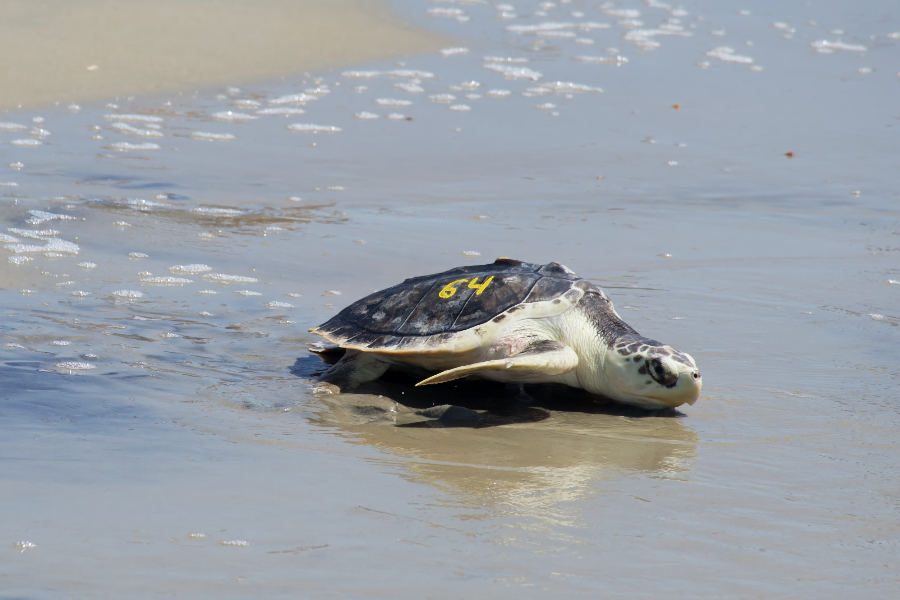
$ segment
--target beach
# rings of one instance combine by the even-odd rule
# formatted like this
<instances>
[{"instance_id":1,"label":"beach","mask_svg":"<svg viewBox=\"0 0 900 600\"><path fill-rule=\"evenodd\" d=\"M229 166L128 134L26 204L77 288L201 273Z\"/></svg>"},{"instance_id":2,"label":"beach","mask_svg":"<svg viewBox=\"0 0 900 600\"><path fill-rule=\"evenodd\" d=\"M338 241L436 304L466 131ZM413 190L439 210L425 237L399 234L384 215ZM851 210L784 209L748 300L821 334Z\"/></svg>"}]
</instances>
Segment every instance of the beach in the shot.
<instances>
[{"instance_id":1,"label":"beach","mask_svg":"<svg viewBox=\"0 0 900 600\"><path fill-rule=\"evenodd\" d=\"M546 2L487 3L403 0L389 4L321 3L265 2L249 13L212 2L123 4L130 23L170 22L193 23L211 11L229 16L208 35L134 62L74 52L57 87L29 84L0 96L0 294L5 312L0 343L0 598L346 598L597 598L894 598L900 585L900 499L897 430L900 425L900 220L897 153L900 23L894 3L781 5L776 3ZM561 263L606 292L622 319L642 334L692 354L703 374L704 388L696 404L656 413L612 403L561 386L528 385L523 403L517 386L470 380L416 388L416 378L394 374L338 397L313 394L311 384L326 366L308 349L323 339L308 332L357 299L414 277L499 258ZM456 404L481 413L469 426L422 416L423 408ZM266 39L302 21L320 33L263 51ZM191 51L198 59L181 76L166 62ZM87 86L78 83L106 72L134 73ZM130 31L97 21L109 41ZM20 82L39 68L22 58Z\"/></svg>"}]
</instances>

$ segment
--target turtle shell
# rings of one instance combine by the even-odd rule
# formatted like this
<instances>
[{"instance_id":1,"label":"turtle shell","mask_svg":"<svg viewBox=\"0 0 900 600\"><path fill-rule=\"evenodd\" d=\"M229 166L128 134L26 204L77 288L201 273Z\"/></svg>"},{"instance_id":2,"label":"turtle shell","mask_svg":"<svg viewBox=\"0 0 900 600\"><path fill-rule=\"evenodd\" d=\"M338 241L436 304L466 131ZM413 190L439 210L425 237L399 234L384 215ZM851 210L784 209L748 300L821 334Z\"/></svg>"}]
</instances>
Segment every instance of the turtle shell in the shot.
<instances>
[{"instance_id":1,"label":"turtle shell","mask_svg":"<svg viewBox=\"0 0 900 600\"><path fill-rule=\"evenodd\" d=\"M461 343L448 343L463 332L477 331L476 337L486 337L490 332L483 325L489 322L496 326L508 317L525 318L558 314L570 308L587 292L603 294L596 286L580 278L565 266L555 263L540 265L502 258L491 264L455 268L441 273L407 279L402 283L372 294L353 303L327 322L309 331L319 334L344 347L385 352L397 351L410 352L433 350L462 351L479 343L477 339Z\"/></svg>"}]
</instances>

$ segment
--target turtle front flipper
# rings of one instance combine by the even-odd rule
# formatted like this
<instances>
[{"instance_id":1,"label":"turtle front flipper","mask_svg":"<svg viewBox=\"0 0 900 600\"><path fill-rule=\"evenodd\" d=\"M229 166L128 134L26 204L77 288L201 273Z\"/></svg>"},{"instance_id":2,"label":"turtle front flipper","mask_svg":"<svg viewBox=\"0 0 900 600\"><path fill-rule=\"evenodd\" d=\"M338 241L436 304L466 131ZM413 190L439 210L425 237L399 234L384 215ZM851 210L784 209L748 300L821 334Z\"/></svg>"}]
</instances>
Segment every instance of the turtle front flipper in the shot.
<instances>
[{"instance_id":1,"label":"turtle front flipper","mask_svg":"<svg viewBox=\"0 0 900 600\"><path fill-rule=\"evenodd\" d=\"M543 340L531 344L518 354L505 358L477 363L444 371L415 384L419 386L446 382L472 375L480 375L496 381L512 381L538 383L548 381L550 377L564 374L574 370L580 360L574 350L560 342L549 340Z\"/></svg>"},{"instance_id":2,"label":"turtle front flipper","mask_svg":"<svg viewBox=\"0 0 900 600\"><path fill-rule=\"evenodd\" d=\"M377 379L388 370L389 364L373 355L354 350L347 350L341 359L319 377L319 381L314 385L314 391L325 393L337 393L349 391L364 383Z\"/></svg>"}]
</instances>

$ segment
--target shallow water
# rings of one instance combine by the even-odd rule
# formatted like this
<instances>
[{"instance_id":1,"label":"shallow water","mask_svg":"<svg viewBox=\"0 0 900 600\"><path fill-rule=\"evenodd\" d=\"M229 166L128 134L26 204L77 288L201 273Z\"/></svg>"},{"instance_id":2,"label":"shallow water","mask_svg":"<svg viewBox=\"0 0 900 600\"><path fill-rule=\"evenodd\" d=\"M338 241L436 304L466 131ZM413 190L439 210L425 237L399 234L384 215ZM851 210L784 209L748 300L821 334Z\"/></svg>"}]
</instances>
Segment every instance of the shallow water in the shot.
<instances>
[{"instance_id":1,"label":"shallow water","mask_svg":"<svg viewBox=\"0 0 900 600\"><path fill-rule=\"evenodd\" d=\"M682 9L635 2L606 6L518 2L509 11L489 5L407 1L396 5L400 15L461 40L468 47L270 82L95 106L2 113L0 124L0 176L4 230L2 383L3 597L53 598L152 597L174 593L187 597L510 597L562 596L831 598L896 596L900 566L898 451L900 352L900 212L897 208L896 61L900 32L893 3L870 3L865 10L822 1L798 8L697 2ZM413 276L499 257L561 262L606 289L622 317L641 333L693 354L704 374L705 389L696 405L661 414L594 403L583 394L551 386L528 386L533 403L522 406L514 388L472 381L418 389L398 375L338 398L313 398L306 384L323 365L305 351L317 338L306 332L358 297ZM479 420L449 425L415 412L445 402L479 410Z\"/></svg>"}]
</instances>

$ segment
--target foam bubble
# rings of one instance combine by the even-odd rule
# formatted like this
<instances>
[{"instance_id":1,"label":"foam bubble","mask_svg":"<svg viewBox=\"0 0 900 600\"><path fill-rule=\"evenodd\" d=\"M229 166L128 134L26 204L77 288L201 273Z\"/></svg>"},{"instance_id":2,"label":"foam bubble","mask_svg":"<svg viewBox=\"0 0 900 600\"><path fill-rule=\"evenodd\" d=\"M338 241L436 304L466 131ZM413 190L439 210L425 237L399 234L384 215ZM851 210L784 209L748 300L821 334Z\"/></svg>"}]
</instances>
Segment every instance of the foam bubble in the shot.
<instances>
[{"instance_id":1,"label":"foam bubble","mask_svg":"<svg viewBox=\"0 0 900 600\"><path fill-rule=\"evenodd\" d=\"M18 549L21 553L26 551L37 547L38 544L25 540L14 543L14 547Z\"/></svg>"},{"instance_id":2,"label":"foam bubble","mask_svg":"<svg viewBox=\"0 0 900 600\"><path fill-rule=\"evenodd\" d=\"M383 73L380 71L373 71L347 71L342 73L343 76L347 78L356 79L364 78L365 79L374 78L379 76Z\"/></svg>"},{"instance_id":3,"label":"foam bubble","mask_svg":"<svg viewBox=\"0 0 900 600\"><path fill-rule=\"evenodd\" d=\"M471 107L467 105L463 104L455 104L448 107L449 110L458 111L463 112L472 110L471 109Z\"/></svg>"},{"instance_id":4,"label":"foam bubble","mask_svg":"<svg viewBox=\"0 0 900 600\"><path fill-rule=\"evenodd\" d=\"M108 120L150 123L160 123L164 120L160 117L151 115L129 114L108 114L103 117Z\"/></svg>"},{"instance_id":5,"label":"foam bubble","mask_svg":"<svg viewBox=\"0 0 900 600\"><path fill-rule=\"evenodd\" d=\"M93 269L99 266L95 263L91 262L82 262L77 264L77 266L82 268L85 269Z\"/></svg>"},{"instance_id":6,"label":"foam bubble","mask_svg":"<svg viewBox=\"0 0 900 600\"><path fill-rule=\"evenodd\" d=\"M248 99L235 99L232 104L240 108L251 109L261 106L261 102L256 100Z\"/></svg>"},{"instance_id":7,"label":"foam bubble","mask_svg":"<svg viewBox=\"0 0 900 600\"><path fill-rule=\"evenodd\" d=\"M270 301L272 302L265 303L264 306L271 309L278 308L293 308L293 305L288 303L277 301Z\"/></svg>"},{"instance_id":8,"label":"foam bubble","mask_svg":"<svg viewBox=\"0 0 900 600\"><path fill-rule=\"evenodd\" d=\"M570 31L539 31L535 34L540 37L561 38L573 38L577 37L577 33Z\"/></svg>"},{"instance_id":9,"label":"foam bubble","mask_svg":"<svg viewBox=\"0 0 900 600\"><path fill-rule=\"evenodd\" d=\"M142 211L147 211L154 207L164 207L171 206L171 204L151 201L145 199L135 198L127 198L119 202L121 202L134 209ZM164 194L156 195L157 199L166 198Z\"/></svg>"},{"instance_id":10,"label":"foam bubble","mask_svg":"<svg viewBox=\"0 0 900 600\"><path fill-rule=\"evenodd\" d=\"M534 25L511 25L506 27L506 30L510 32L522 34L561 30L572 28L576 25L571 22L545 22Z\"/></svg>"},{"instance_id":11,"label":"foam bubble","mask_svg":"<svg viewBox=\"0 0 900 600\"><path fill-rule=\"evenodd\" d=\"M397 83L391 87L398 89L411 93L419 93L424 92L424 88L417 84L405 82Z\"/></svg>"},{"instance_id":12,"label":"foam bubble","mask_svg":"<svg viewBox=\"0 0 900 600\"><path fill-rule=\"evenodd\" d=\"M527 63L530 61L526 58L522 57L516 57L484 56L482 60L486 62L499 63L505 63L518 64Z\"/></svg>"},{"instance_id":13,"label":"foam bubble","mask_svg":"<svg viewBox=\"0 0 900 600\"><path fill-rule=\"evenodd\" d=\"M191 209L191 212L205 215L222 216L237 216L245 214L245 211L233 209L208 207L200 207Z\"/></svg>"},{"instance_id":14,"label":"foam bubble","mask_svg":"<svg viewBox=\"0 0 900 600\"><path fill-rule=\"evenodd\" d=\"M66 346L71 345L71 342L67 340L56 340L50 342L49 345L54 346Z\"/></svg>"},{"instance_id":15,"label":"foam bubble","mask_svg":"<svg viewBox=\"0 0 900 600\"><path fill-rule=\"evenodd\" d=\"M132 252L127 255L129 259L138 259L149 258L149 255L139 252Z\"/></svg>"},{"instance_id":16,"label":"foam bubble","mask_svg":"<svg viewBox=\"0 0 900 600\"><path fill-rule=\"evenodd\" d=\"M255 296L259 296L263 295L261 293L249 290L238 290L240 291L235 291L235 293L246 297Z\"/></svg>"},{"instance_id":17,"label":"foam bubble","mask_svg":"<svg viewBox=\"0 0 900 600\"><path fill-rule=\"evenodd\" d=\"M33 139L18 139L10 141L11 145L22 147L34 147L39 146L43 144L41 141Z\"/></svg>"},{"instance_id":18,"label":"foam bubble","mask_svg":"<svg viewBox=\"0 0 900 600\"><path fill-rule=\"evenodd\" d=\"M162 277L146 277L141 279L142 283L166 285L179 285L193 283L194 280L183 278L164 276Z\"/></svg>"},{"instance_id":19,"label":"foam bubble","mask_svg":"<svg viewBox=\"0 0 900 600\"><path fill-rule=\"evenodd\" d=\"M261 109L256 111L256 114L265 116L272 115L295 115L304 114L305 110L301 108L291 107L271 107L269 108Z\"/></svg>"},{"instance_id":20,"label":"foam bubble","mask_svg":"<svg viewBox=\"0 0 900 600\"><path fill-rule=\"evenodd\" d=\"M132 299L136 298L140 298L144 296L144 292L133 290L118 290L110 293L113 295L122 298L130 298Z\"/></svg>"},{"instance_id":21,"label":"foam bubble","mask_svg":"<svg viewBox=\"0 0 900 600\"><path fill-rule=\"evenodd\" d=\"M623 18L635 18L640 17L641 13L639 10L633 9L623 9L607 8L602 11L605 15L614 17Z\"/></svg>"},{"instance_id":22,"label":"foam bubble","mask_svg":"<svg viewBox=\"0 0 900 600\"><path fill-rule=\"evenodd\" d=\"M25 256L9 256L8 259L8 263L12 264L21 265L27 262L34 260L33 257Z\"/></svg>"},{"instance_id":23,"label":"foam bubble","mask_svg":"<svg viewBox=\"0 0 900 600\"><path fill-rule=\"evenodd\" d=\"M63 370L90 370L96 368L96 365L89 363L83 362L68 361L64 362L56 363L56 367Z\"/></svg>"},{"instance_id":24,"label":"foam bubble","mask_svg":"<svg viewBox=\"0 0 900 600\"><path fill-rule=\"evenodd\" d=\"M250 546L249 542L242 540L227 540L225 541L220 541L219 544L226 546Z\"/></svg>"},{"instance_id":25,"label":"foam bubble","mask_svg":"<svg viewBox=\"0 0 900 600\"><path fill-rule=\"evenodd\" d=\"M383 98L381 98L374 101L377 105L381 106L392 107L399 107L408 106L412 104L410 100Z\"/></svg>"},{"instance_id":26,"label":"foam bubble","mask_svg":"<svg viewBox=\"0 0 900 600\"><path fill-rule=\"evenodd\" d=\"M469 49L465 47L457 47L453 48L448 48L440 50L439 54L446 57L451 56L466 54L469 52Z\"/></svg>"},{"instance_id":27,"label":"foam bubble","mask_svg":"<svg viewBox=\"0 0 900 600\"><path fill-rule=\"evenodd\" d=\"M543 74L537 71L524 67L516 67L504 64L494 63L485 63L483 67L501 74L508 79L529 79L535 81L541 78Z\"/></svg>"},{"instance_id":28,"label":"foam bubble","mask_svg":"<svg viewBox=\"0 0 900 600\"><path fill-rule=\"evenodd\" d=\"M53 238L48 240L46 244L42 246L19 244L8 244L3 247L16 254L35 252L59 253L78 254L80 250L79 246L74 243Z\"/></svg>"},{"instance_id":29,"label":"foam bubble","mask_svg":"<svg viewBox=\"0 0 900 600\"><path fill-rule=\"evenodd\" d=\"M241 122L258 119L259 117L245 113L237 112L228 110L230 111L222 111L214 113L210 116L217 120L227 122Z\"/></svg>"},{"instance_id":30,"label":"foam bubble","mask_svg":"<svg viewBox=\"0 0 900 600\"><path fill-rule=\"evenodd\" d=\"M198 292L198 294L209 295L213 295L218 294L218 292L213 290L202 290Z\"/></svg>"},{"instance_id":31,"label":"foam bubble","mask_svg":"<svg viewBox=\"0 0 900 600\"><path fill-rule=\"evenodd\" d=\"M155 138L160 138L164 136L161 132L150 129L143 129L135 127L127 123L121 122L116 122L109 127L118 133L123 133L136 135L144 137Z\"/></svg>"},{"instance_id":32,"label":"foam bubble","mask_svg":"<svg viewBox=\"0 0 900 600\"><path fill-rule=\"evenodd\" d=\"M588 63L602 64L606 65L619 66L629 62L628 57L618 56L612 57L588 56L578 56L572 57L572 60Z\"/></svg>"},{"instance_id":33,"label":"foam bubble","mask_svg":"<svg viewBox=\"0 0 900 600\"><path fill-rule=\"evenodd\" d=\"M395 69L393 70L383 72L382 74L390 77L403 78L410 78L429 79L434 77L434 74L426 71L409 69Z\"/></svg>"},{"instance_id":34,"label":"foam bubble","mask_svg":"<svg viewBox=\"0 0 900 600\"><path fill-rule=\"evenodd\" d=\"M72 296L79 297L85 297L93 294L91 292L83 291L75 291L71 293Z\"/></svg>"},{"instance_id":35,"label":"foam bubble","mask_svg":"<svg viewBox=\"0 0 900 600\"><path fill-rule=\"evenodd\" d=\"M14 182L0 182L0 187L18 187L18 183Z\"/></svg>"},{"instance_id":36,"label":"foam bubble","mask_svg":"<svg viewBox=\"0 0 900 600\"><path fill-rule=\"evenodd\" d=\"M639 48L646 50L651 50L659 47L660 43L652 39L657 36L668 36L691 37L692 33L684 31L683 27L675 24L667 23L655 29L633 29L627 32L622 38Z\"/></svg>"},{"instance_id":37,"label":"foam bubble","mask_svg":"<svg viewBox=\"0 0 900 600\"><path fill-rule=\"evenodd\" d=\"M168 332L164 332L166 333L160 333L159 336L163 338L179 338L183 337L180 334Z\"/></svg>"},{"instance_id":38,"label":"foam bubble","mask_svg":"<svg viewBox=\"0 0 900 600\"><path fill-rule=\"evenodd\" d=\"M29 214L33 216L25 222L31 224L39 224L51 220L74 220L77 218L69 215L53 213L39 210L30 210Z\"/></svg>"},{"instance_id":39,"label":"foam bubble","mask_svg":"<svg viewBox=\"0 0 900 600\"><path fill-rule=\"evenodd\" d=\"M310 101L316 100L318 97L315 95L304 93L297 93L282 96L274 99L268 100L268 105L297 104L303 104Z\"/></svg>"},{"instance_id":40,"label":"foam bubble","mask_svg":"<svg viewBox=\"0 0 900 600\"><path fill-rule=\"evenodd\" d=\"M190 137L201 140L212 141L222 141L222 142L234 140L235 136L232 134L223 133L201 132L194 131L196 132L191 132Z\"/></svg>"},{"instance_id":41,"label":"foam bubble","mask_svg":"<svg viewBox=\"0 0 900 600\"><path fill-rule=\"evenodd\" d=\"M724 62L744 64L748 64L753 63L753 59L746 56L735 54L735 49L725 46L721 46L709 51L704 54L708 57L718 59Z\"/></svg>"},{"instance_id":42,"label":"foam bubble","mask_svg":"<svg viewBox=\"0 0 900 600\"><path fill-rule=\"evenodd\" d=\"M811 46L816 52L824 54L829 54L838 50L847 51L865 52L869 49L865 46L857 44L848 44L841 41L840 40L833 42L826 40L818 40L811 43Z\"/></svg>"},{"instance_id":43,"label":"foam bubble","mask_svg":"<svg viewBox=\"0 0 900 600\"><path fill-rule=\"evenodd\" d=\"M10 122L0 122L0 131L18 131L27 129L28 127L24 125L18 123Z\"/></svg>"},{"instance_id":44,"label":"foam bubble","mask_svg":"<svg viewBox=\"0 0 900 600\"><path fill-rule=\"evenodd\" d=\"M366 111L362 111L353 115L358 119L363 120L367 120L378 119L379 115Z\"/></svg>"},{"instance_id":45,"label":"foam bubble","mask_svg":"<svg viewBox=\"0 0 900 600\"><path fill-rule=\"evenodd\" d=\"M587 92L604 93L601 88L595 87L569 82L564 82L559 81L551 83L546 83L534 88L528 88L527 92L534 94L559 93L583 93Z\"/></svg>"},{"instance_id":46,"label":"foam bubble","mask_svg":"<svg viewBox=\"0 0 900 600\"><path fill-rule=\"evenodd\" d=\"M509 90L497 89L493 89L486 92L486 95L493 98L502 98L511 95L511 93Z\"/></svg>"},{"instance_id":47,"label":"foam bubble","mask_svg":"<svg viewBox=\"0 0 900 600\"><path fill-rule=\"evenodd\" d=\"M432 16L445 17L460 17L465 15L465 13L462 9L454 8L445 8L442 7L438 8L433 8L427 9L426 13Z\"/></svg>"},{"instance_id":48,"label":"foam bubble","mask_svg":"<svg viewBox=\"0 0 900 600\"><path fill-rule=\"evenodd\" d=\"M775 22L771 24L771 28L777 29L787 34L791 34L796 33L796 29L791 27L788 23L780 21L779 22Z\"/></svg>"},{"instance_id":49,"label":"foam bubble","mask_svg":"<svg viewBox=\"0 0 900 600\"><path fill-rule=\"evenodd\" d=\"M111 149L122 151L141 150L156 150L160 148L159 145L152 143L146 143L134 144L126 142L118 142L110 145Z\"/></svg>"},{"instance_id":50,"label":"foam bubble","mask_svg":"<svg viewBox=\"0 0 900 600\"><path fill-rule=\"evenodd\" d=\"M198 274L211 271L213 268L205 264L190 264L186 265L177 265L169 267L168 270L175 273L188 274Z\"/></svg>"},{"instance_id":51,"label":"foam bubble","mask_svg":"<svg viewBox=\"0 0 900 600\"><path fill-rule=\"evenodd\" d=\"M462 251L461 254L465 256L470 256L472 257L477 256L481 256L481 253L476 251L468 250L466 251Z\"/></svg>"},{"instance_id":52,"label":"foam bubble","mask_svg":"<svg viewBox=\"0 0 900 600\"><path fill-rule=\"evenodd\" d=\"M13 236L12 236L5 234L0 234L0 243L15 243L19 241L18 239Z\"/></svg>"},{"instance_id":53,"label":"foam bubble","mask_svg":"<svg viewBox=\"0 0 900 600\"><path fill-rule=\"evenodd\" d=\"M443 94L437 94L429 96L428 99L433 102L443 103L447 103L451 102L456 99L455 95L445 93Z\"/></svg>"},{"instance_id":54,"label":"foam bubble","mask_svg":"<svg viewBox=\"0 0 900 600\"><path fill-rule=\"evenodd\" d=\"M290 131L297 132L326 133L334 133L343 131L340 127L311 124L304 124L299 123L286 126Z\"/></svg>"},{"instance_id":55,"label":"foam bubble","mask_svg":"<svg viewBox=\"0 0 900 600\"><path fill-rule=\"evenodd\" d=\"M402 120L406 119L406 116L400 113L391 113L387 115L387 118L391 120Z\"/></svg>"},{"instance_id":56,"label":"foam bubble","mask_svg":"<svg viewBox=\"0 0 900 600\"><path fill-rule=\"evenodd\" d=\"M206 274L202 277L208 281L225 284L240 283L257 283L258 281L256 278L224 274Z\"/></svg>"}]
</instances>

